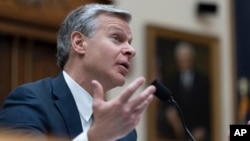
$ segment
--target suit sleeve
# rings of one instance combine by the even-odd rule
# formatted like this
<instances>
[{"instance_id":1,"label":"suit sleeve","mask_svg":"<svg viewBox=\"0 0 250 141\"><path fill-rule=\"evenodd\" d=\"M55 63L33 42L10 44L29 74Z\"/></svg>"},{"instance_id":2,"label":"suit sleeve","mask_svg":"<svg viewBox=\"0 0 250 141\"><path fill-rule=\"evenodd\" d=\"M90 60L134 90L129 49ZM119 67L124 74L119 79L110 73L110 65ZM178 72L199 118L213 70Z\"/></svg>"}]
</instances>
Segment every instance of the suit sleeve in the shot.
<instances>
[{"instance_id":1,"label":"suit sleeve","mask_svg":"<svg viewBox=\"0 0 250 141\"><path fill-rule=\"evenodd\" d=\"M0 125L2 130L0 131L13 131L26 134L44 136L46 133L46 126L45 128L46 123L45 112L43 106L44 104L38 97L35 93L35 91L30 88L21 86L14 90L7 98L0 113Z\"/></svg>"}]
</instances>

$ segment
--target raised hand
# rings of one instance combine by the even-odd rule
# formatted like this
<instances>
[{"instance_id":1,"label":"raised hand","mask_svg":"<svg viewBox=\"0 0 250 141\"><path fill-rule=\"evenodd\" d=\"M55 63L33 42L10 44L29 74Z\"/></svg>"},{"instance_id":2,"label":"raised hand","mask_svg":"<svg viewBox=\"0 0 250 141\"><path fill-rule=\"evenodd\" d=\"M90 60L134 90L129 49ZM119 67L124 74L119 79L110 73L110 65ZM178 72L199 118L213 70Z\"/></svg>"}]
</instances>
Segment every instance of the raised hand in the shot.
<instances>
[{"instance_id":1,"label":"raised hand","mask_svg":"<svg viewBox=\"0 0 250 141\"><path fill-rule=\"evenodd\" d=\"M135 128L135 126L139 123L140 117L142 113L153 99L153 95L152 95L155 91L155 86L149 86L136 96L132 100L131 97L140 86L142 86L145 81L145 78L140 77L135 80L125 88L125 90L118 96L114 99L109 101L104 101L104 94L102 86L98 81L94 80L92 82L94 91L93 94L93 107L94 121L92 126L88 132L89 141L112 141L121 138L126 135Z\"/></svg>"}]
</instances>

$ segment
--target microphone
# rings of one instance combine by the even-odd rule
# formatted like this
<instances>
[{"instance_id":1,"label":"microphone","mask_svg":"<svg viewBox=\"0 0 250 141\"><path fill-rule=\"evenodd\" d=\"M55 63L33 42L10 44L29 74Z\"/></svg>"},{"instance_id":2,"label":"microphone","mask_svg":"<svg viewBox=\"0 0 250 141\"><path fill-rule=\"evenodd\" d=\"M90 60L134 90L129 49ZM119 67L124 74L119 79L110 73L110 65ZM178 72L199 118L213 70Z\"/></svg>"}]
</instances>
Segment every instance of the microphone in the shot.
<instances>
[{"instance_id":1,"label":"microphone","mask_svg":"<svg viewBox=\"0 0 250 141\"><path fill-rule=\"evenodd\" d=\"M154 80L151 84L155 86L156 88L156 92L154 94L155 96L165 103L173 101L174 99L172 95L172 94L168 88L163 85L163 84L156 80Z\"/></svg>"},{"instance_id":2,"label":"microphone","mask_svg":"<svg viewBox=\"0 0 250 141\"><path fill-rule=\"evenodd\" d=\"M185 122L184 117L181 110L180 106L178 104L174 99L171 92L168 88L158 81L156 80L154 80L151 84L155 86L156 88L156 92L154 94L157 98L161 100L162 102L167 103L169 102L173 104L177 109L181 118L182 123L183 127L184 128L186 133L192 141L196 141L187 127Z\"/></svg>"}]
</instances>

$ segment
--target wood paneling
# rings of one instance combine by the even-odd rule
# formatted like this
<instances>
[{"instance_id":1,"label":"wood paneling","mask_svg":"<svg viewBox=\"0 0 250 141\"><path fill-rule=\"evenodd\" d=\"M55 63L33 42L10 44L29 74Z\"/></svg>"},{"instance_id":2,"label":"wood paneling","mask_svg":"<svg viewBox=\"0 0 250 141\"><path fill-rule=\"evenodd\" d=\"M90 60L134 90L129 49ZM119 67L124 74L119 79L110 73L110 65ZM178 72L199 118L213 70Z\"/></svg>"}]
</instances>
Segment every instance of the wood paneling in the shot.
<instances>
[{"instance_id":1,"label":"wood paneling","mask_svg":"<svg viewBox=\"0 0 250 141\"><path fill-rule=\"evenodd\" d=\"M54 43L49 42L35 41L33 45L37 47L35 49L31 47L31 55L32 59L26 59L28 60L32 60L30 65L27 63L28 66L31 66L29 72L35 72L37 73L32 73L32 77L31 75L32 80L35 80L50 76L56 76L58 71L60 70L56 63L57 63L56 56L56 44ZM28 73L27 75L29 75Z\"/></svg>"},{"instance_id":2,"label":"wood paneling","mask_svg":"<svg viewBox=\"0 0 250 141\"><path fill-rule=\"evenodd\" d=\"M58 29L61 23L68 12L77 7L91 2L108 4L112 3L108 0L4 0L0 2L0 72L0 106L6 97L14 88L23 83L35 81L42 78L49 77L57 75L60 70L56 63L56 38Z\"/></svg>"},{"instance_id":3,"label":"wood paneling","mask_svg":"<svg viewBox=\"0 0 250 141\"><path fill-rule=\"evenodd\" d=\"M0 89L0 102L2 102L6 95L9 93L11 85L11 52L11 48L8 46L11 46L11 37L7 36L4 36L0 34L0 68L0 82L1 80Z\"/></svg>"},{"instance_id":4,"label":"wood paneling","mask_svg":"<svg viewBox=\"0 0 250 141\"><path fill-rule=\"evenodd\" d=\"M42 78L48 77L52 77L58 74L60 70L56 63L56 42L49 41L40 39L28 38L24 36L20 36L9 34L5 34L1 33L0 36L0 60L1 58L0 65L0 78L2 82L0 85L0 102L1 106L6 97L14 88L23 83L35 81Z\"/></svg>"},{"instance_id":5,"label":"wood paneling","mask_svg":"<svg viewBox=\"0 0 250 141\"><path fill-rule=\"evenodd\" d=\"M108 0L3 0L5 1L0 1L0 17L3 18L14 21L23 22L30 24L43 25L41 26L52 27L58 27L68 12L77 7L84 4L93 2L100 3L110 3L110 1Z\"/></svg>"}]
</instances>

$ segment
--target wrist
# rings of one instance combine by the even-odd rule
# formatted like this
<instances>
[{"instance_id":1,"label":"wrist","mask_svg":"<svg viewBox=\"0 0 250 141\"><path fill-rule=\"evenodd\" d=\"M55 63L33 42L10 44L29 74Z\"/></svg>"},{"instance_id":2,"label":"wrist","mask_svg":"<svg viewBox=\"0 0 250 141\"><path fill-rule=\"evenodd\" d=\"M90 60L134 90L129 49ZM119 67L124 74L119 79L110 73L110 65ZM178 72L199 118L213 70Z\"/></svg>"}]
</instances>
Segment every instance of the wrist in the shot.
<instances>
[{"instance_id":1,"label":"wrist","mask_svg":"<svg viewBox=\"0 0 250 141\"><path fill-rule=\"evenodd\" d=\"M101 135L103 134L97 131L92 127L88 130L87 134L88 138L88 141L114 141L112 140L107 139L107 135Z\"/></svg>"}]
</instances>

